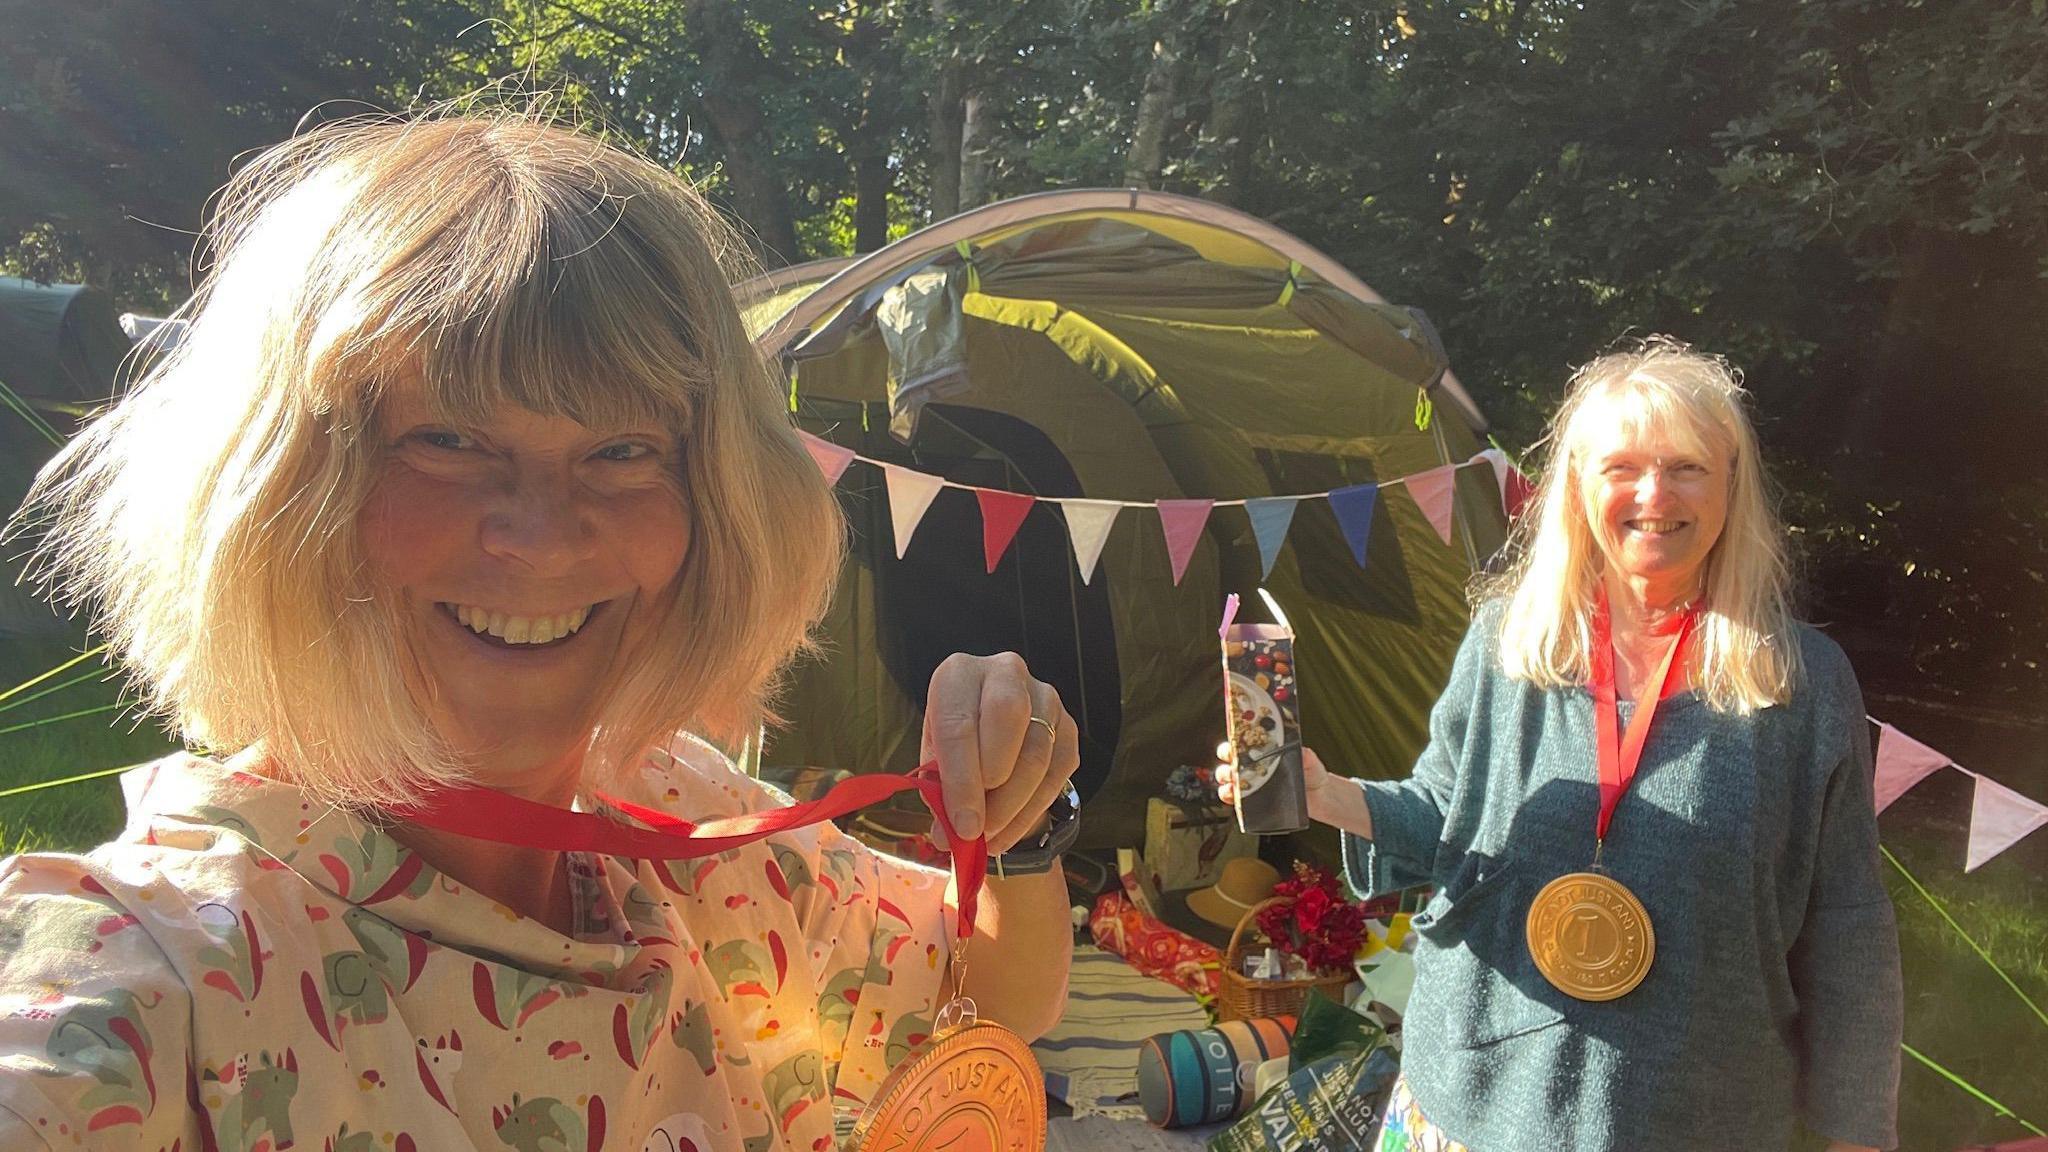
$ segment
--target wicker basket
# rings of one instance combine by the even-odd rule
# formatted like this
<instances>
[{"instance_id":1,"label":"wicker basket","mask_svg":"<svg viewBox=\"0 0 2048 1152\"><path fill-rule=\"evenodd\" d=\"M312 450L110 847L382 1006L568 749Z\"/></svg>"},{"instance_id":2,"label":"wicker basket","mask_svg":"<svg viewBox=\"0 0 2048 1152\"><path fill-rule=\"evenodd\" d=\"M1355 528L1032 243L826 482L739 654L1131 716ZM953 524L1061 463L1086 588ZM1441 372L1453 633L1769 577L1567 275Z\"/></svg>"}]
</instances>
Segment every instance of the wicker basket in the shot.
<instances>
[{"instance_id":1,"label":"wicker basket","mask_svg":"<svg viewBox=\"0 0 2048 1152\"><path fill-rule=\"evenodd\" d=\"M1310 991L1322 987L1332 999L1341 1000L1343 988L1354 978L1351 972L1336 972L1303 979L1257 980L1242 975L1243 946L1247 935L1261 935L1256 927L1256 916L1267 907L1288 902L1286 897L1273 897L1261 902L1246 912L1235 929L1223 956L1220 987L1217 998L1218 1021L1259 1019L1263 1017L1298 1016Z\"/></svg>"}]
</instances>

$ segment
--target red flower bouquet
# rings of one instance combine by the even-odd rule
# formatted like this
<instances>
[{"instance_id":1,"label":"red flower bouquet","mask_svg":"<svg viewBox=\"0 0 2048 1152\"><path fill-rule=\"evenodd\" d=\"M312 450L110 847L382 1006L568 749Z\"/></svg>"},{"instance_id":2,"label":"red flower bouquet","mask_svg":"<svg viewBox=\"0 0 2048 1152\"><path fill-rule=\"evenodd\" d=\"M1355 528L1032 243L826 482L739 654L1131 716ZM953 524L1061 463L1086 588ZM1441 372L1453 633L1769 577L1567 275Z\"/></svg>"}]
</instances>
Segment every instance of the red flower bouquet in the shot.
<instances>
[{"instance_id":1,"label":"red flower bouquet","mask_svg":"<svg viewBox=\"0 0 2048 1152\"><path fill-rule=\"evenodd\" d=\"M1275 885L1273 896L1282 900L1260 911L1255 923L1278 950L1299 957L1313 973L1347 971L1365 938L1364 907L1347 899L1333 873L1296 861L1293 876Z\"/></svg>"}]
</instances>

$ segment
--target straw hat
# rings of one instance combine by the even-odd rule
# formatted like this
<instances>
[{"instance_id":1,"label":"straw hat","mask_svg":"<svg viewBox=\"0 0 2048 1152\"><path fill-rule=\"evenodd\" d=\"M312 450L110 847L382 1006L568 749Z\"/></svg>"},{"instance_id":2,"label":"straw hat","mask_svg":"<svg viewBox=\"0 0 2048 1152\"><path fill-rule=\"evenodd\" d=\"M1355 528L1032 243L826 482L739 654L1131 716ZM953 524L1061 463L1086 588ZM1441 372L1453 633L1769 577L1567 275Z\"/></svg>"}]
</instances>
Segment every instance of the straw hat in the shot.
<instances>
[{"instance_id":1,"label":"straw hat","mask_svg":"<svg viewBox=\"0 0 2048 1152\"><path fill-rule=\"evenodd\" d=\"M1227 861L1216 885L1191 892L1186 900L1190 911L1204 920L1221 927L1234 928L1255 905L1271 896L1281 876L1275 867L1255 857L1241 857Z\"/></svg>"}]
</instances>

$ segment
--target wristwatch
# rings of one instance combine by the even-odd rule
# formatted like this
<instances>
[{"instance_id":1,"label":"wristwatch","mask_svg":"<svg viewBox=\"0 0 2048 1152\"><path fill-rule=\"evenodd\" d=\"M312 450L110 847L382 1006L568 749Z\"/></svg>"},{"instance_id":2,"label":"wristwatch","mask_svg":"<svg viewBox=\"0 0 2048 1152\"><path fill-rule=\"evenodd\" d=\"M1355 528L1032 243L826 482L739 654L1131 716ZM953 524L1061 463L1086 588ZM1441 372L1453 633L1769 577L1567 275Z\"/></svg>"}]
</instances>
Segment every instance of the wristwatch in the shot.
<instances>
[{"instance_id":1,"label":"wristwatch","mask_svg":"<svg viewBox=\"0 0 2048 1152\"><path fill-rule=\"evenodd\" d=\"M1055 861L1076 842L1079 830L1080 796L1070 780L1065 791L1048 810L1050 826L1033 841L1023 841L1004 854L988 857L988 872L997 878L1042 874L1051 871Z\"/></svg>"}]
</instances>

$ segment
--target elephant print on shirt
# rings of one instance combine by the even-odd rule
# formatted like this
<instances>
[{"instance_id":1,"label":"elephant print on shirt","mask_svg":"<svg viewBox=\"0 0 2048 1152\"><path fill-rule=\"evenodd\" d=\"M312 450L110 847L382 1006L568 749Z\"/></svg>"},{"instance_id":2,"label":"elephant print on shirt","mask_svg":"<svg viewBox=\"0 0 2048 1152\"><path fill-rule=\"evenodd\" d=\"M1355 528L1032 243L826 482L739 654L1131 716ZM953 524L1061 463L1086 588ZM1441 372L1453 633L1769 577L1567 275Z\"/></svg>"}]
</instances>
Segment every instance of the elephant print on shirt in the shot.
<instances>
[{"instance_id":1,"label":"elephant print on shirt","mask_svg":"<svg viewBox=\"0 0 2048 1152\"><path fill-rule=\"evenodd\" d=\"M144 1022L144 1011L162 1000L160 993L146 1003L124 990L111 990L103 998L74 1004L59 1015L50 1030L46 1045L47 1056L60 1066L87 1070L97 1083L80 1098L80 1106L88 1112L87 1128L94 1131L121 1124L141 1124L154 1110L159 1092L151 1068L153 1044Z\"/></svg>"}]
</instances>

